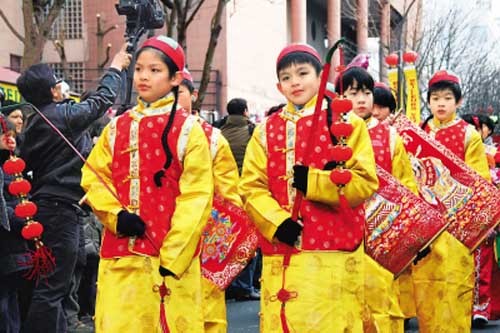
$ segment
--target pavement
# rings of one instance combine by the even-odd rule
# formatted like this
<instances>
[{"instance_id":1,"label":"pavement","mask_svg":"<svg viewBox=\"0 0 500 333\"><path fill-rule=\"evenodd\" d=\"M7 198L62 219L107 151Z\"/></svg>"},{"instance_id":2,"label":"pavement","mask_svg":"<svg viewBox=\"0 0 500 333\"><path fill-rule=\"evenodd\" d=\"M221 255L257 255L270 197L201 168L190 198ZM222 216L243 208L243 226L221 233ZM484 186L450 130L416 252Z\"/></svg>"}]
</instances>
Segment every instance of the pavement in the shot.
<instances>
[{"instance_id":1,"label":"pavement","mask_svg":"<svg viewBox=\"0 0 500 333\"><path fill-rule=\"evenodd\" d=\"M227 300L228 333L259 333L259 318L258 314L259 308L259 301L250 301L238 302L231 300ZM490 321L490 323L485 327L481 329L473 329L472 333L500 333L500 321ZM408 328L404 333L418 333L418 324L416 320L412 319Z\"/></svg>"}]
</instances>

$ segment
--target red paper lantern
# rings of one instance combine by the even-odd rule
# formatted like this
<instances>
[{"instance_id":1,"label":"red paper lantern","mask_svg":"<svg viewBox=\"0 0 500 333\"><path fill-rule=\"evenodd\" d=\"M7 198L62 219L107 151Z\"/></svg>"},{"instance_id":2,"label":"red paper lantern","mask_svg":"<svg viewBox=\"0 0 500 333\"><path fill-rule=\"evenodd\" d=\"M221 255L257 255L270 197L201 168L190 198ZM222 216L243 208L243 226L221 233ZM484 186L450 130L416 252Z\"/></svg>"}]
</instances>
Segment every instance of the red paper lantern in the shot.
<instances>
[{"instance_id":1,"label":"red paper lantern","mask_svg":"<svg viewBox=\"0 0 500 333\"><path fill-rule=\"evenodd\" d=\"M22 172L25 169L26 165L23 159L16 157L12 157L3 164L3 168L4 172L10 175L18 174Z\"/></svg>"},{"instance_id":2,"label":"red paper lantern","mask_svg":"<svg viewBox=\"0 0 500 333\"><path fill-rule=\"evenodd\" d=\"M8 189L11 194L16 196L18 195L22 195L24 196L28 194L31 189L31 185L30 182L24 179L18 179L10 183Z\"/></svg>"},{"instance_id":3,"label":"red paper lantern","mask_svg":"<svg viewBox=\"0 0 500 333\"><path fill-rule=\"evenodd\" d=\"M332 146L332 151L333 159L337 162L343 162L348 160L352 157L353 153L352 149L348 146L345 146L337 145L333 147Z\"/></svg>"},{"instance_id":4,"label":"red paper lantern","mask_svg":"<svg viewBox=\"0 0 500 333\"><path fill-rule=\"evenodd\" d=\"M348 183L352 178L352 174L350 170L344 169L335 169L331 171L330 176L330 180L334 183L338 185L344 185Z\"/></svg>"},{"instance_id":5,"label":"red paper lantern","mask_svg":"<svg viewBox=\"0 0 500 333\"><path fill-rule=\"evenodd\" d=\"M393 67L397 66L399 62L399 58L397 54L395 53L391 53L393 54L390 54L385 57L385 61L388 65Z\"/></svg>"},{"instance_id":6,"label":"red paper lantern","mask_svg":"<svg viewBox=\"0 0 500 333\"><path fill-rule=\"evenodd\" d=\"M350 136L353 130L353 128L352 124L343 122L335 122L330 126L330 130L333 135L338 138L342 137L346 137Z\"/></svg>"},{"instance_id":7,"label":"red paper lantern","mask_svg":"<svg viewBox=\"0 0 500 333\"><path fill-rule=\"evenodd\" d=\"M26 218L31 217L35 215L37 211L37 207L36 204L30 201L25 201L16 205L15 210L15 215L18 217L22 218Z\"/></svg>"},{"instance_id":8,"label":"red paper lantern","mask_svg":"<svg viewBox=\"0 0 500 333\"><path fill-rule=\"evenodd\" d=\"M346 113L352 110L352 101L348 99L344 99L336 98L330 103L332 110L336 113Z\"/></svg>"},{"instance_id":9,"label":"red paper lantern","mask_svg":"<svg viewBox=\"0 0 500 333\"><path fill-rule=\"evenodd\" d=\"M403 58L404 62L409 63L415 63L416 59L418 58L418 54L416 52L412 51L408 51L403 54Z\"/></svg>"},{"instance_id":10,"label":"red paper lantern","mask_svg":"<svg viewBox=\"0 0 500 333\"><path fill-rule=\"evenodd\" d=\"M26 225L22 228L21 233L24 239L30 240L36 238L40 238L41 234L42 234L44 229L42 224L38 222L34 221Z\"/></svg>"}]
</instances>

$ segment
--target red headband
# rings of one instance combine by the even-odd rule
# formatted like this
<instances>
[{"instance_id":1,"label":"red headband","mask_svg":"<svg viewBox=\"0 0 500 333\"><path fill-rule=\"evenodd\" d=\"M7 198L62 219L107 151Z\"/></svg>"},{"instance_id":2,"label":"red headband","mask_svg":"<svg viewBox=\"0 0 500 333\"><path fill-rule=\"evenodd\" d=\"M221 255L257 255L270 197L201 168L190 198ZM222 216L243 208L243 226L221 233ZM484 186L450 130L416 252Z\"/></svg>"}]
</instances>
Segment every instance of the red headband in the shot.
<instances>
[{"instance_id":1,"label":"red headband","mask_svg":"<svg viewBox=\"0 0 500 333\"><path fill-rule=\"evenodd\" d=\"M182 71L185 66L185 59L184 52L181 46L174 40L165 36L161 35L150 38L144 42L141 48L148 47L152 47L163 52L166 56L170 58L178 68L179 71Z\"/></svg>"},{"instance_id":2,"label":"red headband","mask_svg":"<svg viewBox=\"0 0 500 333\"><path fill-rule=\"evenodd\" d=\"M437 83L442 81L446 81L453 82L453 83L460 84L460 79L455 75L450 73L445 70L439 70L433 75L429 81L428 87L429 85L429 87Z\"/></svg>"},{"instance_id":3,"label":"red headband","mask_svg":"<svg viewBox=\"0 0 500 333\"><path fill-rule=\"evenodd\" d=\"M182 73L183 79L190 81L193 84L194 83L193 78L191 74L187 68L184 68Z\"/></svg>"},{"instance_id":4,"label":"red headband","mask_svg":"<svg viewBox=\"0 0 500 333\"><path fill-rule=\"evenodd\" d=\"M314 48L307 44L303 44L295 43L297 44L292 44L285 47L280 53L277 59L276 66L277 66L284 57L291 53L298 52L302 52L307 53L313 56L321 63L321 59L318 53Z\"/></svg>"},{"instance_id":5,"label":"red headband","mask_svg":"<svg viewBox=\"0 0 500 333\"><path fill-rule=\"evenodd\" d=\"M374 87L379 88L385 89L386 90L391 91L391 90L385 83L381 82L375 82Z\"/></svg>"}]
</instances>

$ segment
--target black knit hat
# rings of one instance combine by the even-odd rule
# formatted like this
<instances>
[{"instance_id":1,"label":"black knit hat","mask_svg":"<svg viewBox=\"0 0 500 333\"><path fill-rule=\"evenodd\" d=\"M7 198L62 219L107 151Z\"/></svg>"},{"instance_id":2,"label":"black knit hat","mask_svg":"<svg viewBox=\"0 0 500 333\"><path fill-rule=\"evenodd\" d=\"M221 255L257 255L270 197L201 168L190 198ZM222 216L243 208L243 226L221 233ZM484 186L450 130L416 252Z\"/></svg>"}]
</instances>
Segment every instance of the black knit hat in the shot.
<instances>
[{"instance_id":1,"label":"black knit hat","mask_svg":"<svg viewBox=\"0 0 500 333\"><path fill-rule=\"evenodd\" d=\"M36 106L42 106L52 102L53 98L51 89L59 82L50 66L40 63L29 67L29 68L18 77L17 82L17 86L21 94L26 101Z\"/></svg>"}]
</instances>

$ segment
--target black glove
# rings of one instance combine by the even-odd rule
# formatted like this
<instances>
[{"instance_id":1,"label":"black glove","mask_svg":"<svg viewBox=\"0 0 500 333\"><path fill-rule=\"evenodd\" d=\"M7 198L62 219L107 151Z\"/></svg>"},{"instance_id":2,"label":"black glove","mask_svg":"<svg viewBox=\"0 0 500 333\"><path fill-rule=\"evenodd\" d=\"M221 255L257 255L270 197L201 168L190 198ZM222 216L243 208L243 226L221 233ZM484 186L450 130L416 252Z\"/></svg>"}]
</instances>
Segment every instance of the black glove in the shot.
<instances>
[{"instance_id":1,"label":"black glove","mask_svg":"<svg viewBox=\"0 0 500 333\"><path fill-rule=\"evenodd\" d=\"M288 218L281 223L278 227L276 232L274 236L280 241L290 246L294 246L300 235L303 227L299 224L291 219L293 218Z\"/></svg>"},{"instance_id":2,"label":"black glove","mask_svg":"<svg viewBox=\"0 0 500 333\"><path fill-rule=\"evenodd\" d=\"M293 168L293 181L292 186L300 191L306 196L308 180L308 175L309 167L301 165L294 165Z\"/></svg>"},{"instance_id":3,"label":"black glove","mask_svg":"<svg viewBox=\"0 0 500 333\"><path fill-rule=\"evenodd\" d=\"M171 276L175 276L175 274L169 270L161 266L159 266L159 272L162 277Z\"/></svg>"},{"instance_id":4,"label":"black glove","mask_svg":"<svg viewBox=\"0 0 500 333\"><path fill-rule=\"evenodd\" d=\"M118 213L117 232L123 235L128 236L143 236L145 232L146 227L144 221L137 215L123 210Z\"/></svg>"},{"instance_id":5,"label":"black glove","mask_svg":"<svg viewBox=\"0 0 500 333\"><path fill-rule=\"evenodd\" d=\"M416 257L413 262L414 266L415 265L421 260L427 256L431 251L431 250L430 246L427 246L427 247L418 252Z\"/></svg>"}]
</instances>

